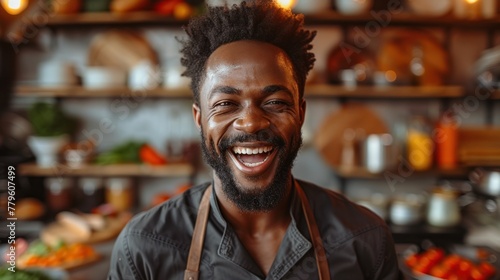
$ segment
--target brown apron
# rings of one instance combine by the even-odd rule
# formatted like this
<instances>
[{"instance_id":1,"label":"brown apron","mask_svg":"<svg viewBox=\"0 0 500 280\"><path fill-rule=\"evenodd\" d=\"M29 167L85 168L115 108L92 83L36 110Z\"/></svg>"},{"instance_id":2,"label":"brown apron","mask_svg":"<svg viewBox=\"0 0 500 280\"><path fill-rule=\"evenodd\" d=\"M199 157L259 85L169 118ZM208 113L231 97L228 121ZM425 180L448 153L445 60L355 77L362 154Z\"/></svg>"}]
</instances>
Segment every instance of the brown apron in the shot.
<instances>
[{"instance_id":1,"label":"brown apron","mask_svg":"<svg viewBox=\"0 0 500 280\"><path fill-rule=\"evenodd\" d=\"M209 186L204 193L200 204L193 234L186 268L184 276L184 280L199 280L199 266L203 247L204 239L210 206L209 200L212 192L212 187ZM299 184L295 181L295 187L300 198L307 225L308 226L315 254L319 277L320 280L330 280L330 273L325 252L315 218L313 214L306 196Z\"/></svg>"}]
</instances>

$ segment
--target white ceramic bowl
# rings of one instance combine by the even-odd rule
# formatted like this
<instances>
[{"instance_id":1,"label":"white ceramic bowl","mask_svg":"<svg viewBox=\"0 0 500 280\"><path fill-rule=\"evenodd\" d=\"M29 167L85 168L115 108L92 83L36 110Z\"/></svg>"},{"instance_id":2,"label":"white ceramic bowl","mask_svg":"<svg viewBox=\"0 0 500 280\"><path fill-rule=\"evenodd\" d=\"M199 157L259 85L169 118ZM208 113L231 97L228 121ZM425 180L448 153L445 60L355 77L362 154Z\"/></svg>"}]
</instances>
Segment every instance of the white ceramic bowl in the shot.
<instances>
[{"instance_id":1,"label":"white ceramic bowl","mask_svg":"<svg viewBox=\"0 0 500 280\"><path fill-rule=\"evenodd\" d=\"M84 71L82 77L82 81L84 86L88 88L101 88L120 87L126 85L127 73L123 70L118 69L114 68L104 67L87 67Z\"/></svg>"},{"instance_id":2,"label":"white ceramic bowl","mask_svg":"<svg viewBox=\"0 0 500 280\"><path fill-rule=\"evenodd\" d=\"M41 86L46 86L50 87L59 86L68 86L77 84L77 79L75 66L72 63L63 61L51 61L53 60L42 63L41 64L38 70L38 81Z\"/></svg>"},{"instance_id":3,"label":"white ceramic bowl","mask_svg":"<svg viewBox=\"0 0 500 280\"><path fill-rule=\"evenodd\" d=\"M414 13L425 16L443 16L451 10L453 2L452 0L441 0L437 1L433 0L408 0L407 3L409 7Z\"/></svg>"},{"instance_id":4,"label":"white ceramic bowl","mask_svg":"<svg viewBox=\"0 0 500 280\"><path fill-rule=\"evenodd\" d=\"M338 12L342 14L349 15L353 15L366 13L371 9L373 4L371 0L336 0L336 7Z\"/></svg>"}]
</instances>

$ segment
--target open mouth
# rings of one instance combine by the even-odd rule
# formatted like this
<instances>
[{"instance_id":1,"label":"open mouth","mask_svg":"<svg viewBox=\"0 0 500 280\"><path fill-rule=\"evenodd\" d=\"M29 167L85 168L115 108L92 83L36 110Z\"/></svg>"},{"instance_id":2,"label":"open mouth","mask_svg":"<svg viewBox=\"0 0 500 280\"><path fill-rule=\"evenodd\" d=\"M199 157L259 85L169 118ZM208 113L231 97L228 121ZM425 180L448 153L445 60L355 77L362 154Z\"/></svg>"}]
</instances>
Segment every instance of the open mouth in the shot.
<instances>
[{"instance_id":1,"label":"open mouth","mask_svg":"<svg viewBox=\"0 0 500 280\"><path fill-rule=\"evenodd\" d=\"M238 169L245 173L254 174L265 171L271 163L273 158L275 154L275 147L268 145L263 145L259 146L254 146L250 147L240 146L236 146L232 147L230 155L233 161L236 165Z\"/></svg>"}]
</instances>

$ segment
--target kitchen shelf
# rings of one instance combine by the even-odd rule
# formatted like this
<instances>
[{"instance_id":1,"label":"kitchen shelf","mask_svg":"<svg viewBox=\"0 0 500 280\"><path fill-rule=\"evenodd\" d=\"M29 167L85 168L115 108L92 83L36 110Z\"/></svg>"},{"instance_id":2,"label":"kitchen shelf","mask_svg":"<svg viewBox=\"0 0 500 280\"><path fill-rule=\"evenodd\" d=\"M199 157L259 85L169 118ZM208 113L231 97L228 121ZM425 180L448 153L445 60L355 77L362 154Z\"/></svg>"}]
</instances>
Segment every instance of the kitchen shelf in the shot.
<instances>
[{"instance_id":1,"label":"kitchen shelf","mask_svg":"<svg viewBox=\"0 0 500 280\"><path fill-rule=\"evenodd\" d=\"M75 14L59 15L53 15L49 20L46 27L51 27L64 28L68 27L97 26L101 27L104 26L156 26L164 26L179 27L188 23L188 20L180 20L173 17L163 15L150 11L143 11L139 12L123 13L101 12L84 12Z\"/></svg>"},{"instance_id":2,"label":"kitchen shelf","mask_svg":"<svg viewBox=\"0 0 500 280\"><path fill-rule=\"evenodd\" d=\"M175 89L158 88L145 90L133 90L126 87L90 89L81 86L59 87L24 86L17 86L15 89L15 95L18 97L53 97L76 98L88 98L111 97L115 97L128 96L142 98L146 97L177 98L192 98L191 90L187 88Z\"/></svg>"},{"instance_id":3,"label":"kitchen shelf","mask_svg":"<svg viewBox=\"0 0 500 280\"><path fill-rule=\"evenodd\" d=\"M464 91L462 87L458 86L363 86L351 87L321 84L305 86L306 97L324 97L374 99L415 99L438 98L458 98L464 96ZM91 89L80 86L62 87L22 86L16 86L15 91L16 97L53 97L76 98L117 97L125 95L127 96L148 97L175 98L192 98L191 90L187 88L179 89L171 89L159 88L141 91L135 91L126 87L114 88Z\"/></svg>"},{"instance_id":4,"label":"kitchen shelf","mask_svg":"<svg viewBox=\"0 0 500 280\"><path fill-rule=\"evenodd\" d=\"M409 174L407 167L403 168L403 172L399 172L398 170L389 170L378 173L373 173L369 172L366 168L360 167L355 167L350 169L346 169L338 168L334 171L338 174L337 175L343 178L360 179L385 179L387 175L390 178L394 178L394 176L411 177L427 177L434 176L448 178L462 178L467 177L470 172L470 167L466 166L462 166L452 169L433 169L426 171L415 171Z\"/></svg>"},{"instance_id":5,"label":"kitchen shelf","mask_svg":"<svg viewBox=\"0 0 500 280\"><path fill-rule=\"evenodd\" d=\"M369 13L361 15L344 15L332 10L329 10L313 15L307 15L305 18L305 23L311 25L311 24L326 25L365 25L368 23L377 22L382 26L394 26L417 27L434 27L438 26L443 27L480 28L496 28L500 22L500 17L498 16L491 19L462 19L451 15L439 16L439 17L415 15L407 12L395 13L391 13L390 16L389 22L379 22L378 17L374 17L372 13L376 15L377 11L373 11Z\"/></svg>"},{"instance_id":6,"label":"kitchen shelf","mask_svg":"<svg viewBox=\"0 0 500 280\"><path fill-rule=\"evenodd\" d=\"M322 85L310 85L305 87L306 97L329 97L348 98L371 99L417 99L440 98L459 98L464 96L464 89L460 86L357 86L353 87L321 84Z\"/></svg>"},{"instance_id":7,"label":"kitchen shelf","mask_svg":"<svg viewBox=\"0 0 500 280\"><path fill-rule=\"evenodd\" d=\"M195 172L193 166L187 163L175 163L159 166L155 166L135 164L98 165L87 165L77 168L73 168L63 165L58 165L54 167L41 167L34 163L23 163L18 166L18 174L26 176L37 176L41 177L52 176L122 176L149 177L183 177L192 175Z\"/></svg>"},{"instance_id":8,"label":"kitchen shelf","mask_svg":"<svg viewBox=\"0 0 500 280\"><path fill-rule=\"evenodd\" d=\"M186 24L188 20L180 20L170 16L166 16L150 11L141 11L121 14L119 13L101 12L83 13L64 15L52 15L47 23L47 27L54 28L72 28L86 26L112 26L116 27L121 26L128 26L132 27L143 26L164 26L179 27ZM462 19L447 15L438 17L421 16L409 13L391 13L390 21L386 24L391 26L426 27L442 26L468 28L493 28L500 23L500 17L496 17L492 19ZM361 15L343 15L333 10L330 10L319 13L305 16L305 23L309 25L364 25L370 22L376 22L378 19L369 13ZM387 25L383 22L381 24Z\"/></svg>"}]
</instances>

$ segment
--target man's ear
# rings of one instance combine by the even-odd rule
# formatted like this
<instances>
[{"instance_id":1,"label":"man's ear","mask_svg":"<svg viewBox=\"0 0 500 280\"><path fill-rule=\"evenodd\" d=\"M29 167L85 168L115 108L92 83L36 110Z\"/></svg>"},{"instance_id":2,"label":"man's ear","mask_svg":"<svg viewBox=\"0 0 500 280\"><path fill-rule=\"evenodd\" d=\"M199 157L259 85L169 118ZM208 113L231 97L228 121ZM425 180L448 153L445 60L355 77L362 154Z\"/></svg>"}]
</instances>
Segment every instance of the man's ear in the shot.
<instances>
[{"instance_id":1,"label":"man's ear","mask_svg":"<svg viewBox=\"0 0 500 280\"><path fill-rule=\"evenodd\" d=\"M306 101L305 98L302 98L300 102L299 107L300 118L301 126L304 124L305 120L306 105Z\"/></svg>"},{"instance_id":2,"label":"man's ear","mask_svg":"<svg viewBox=\"0 0 500 280\"><path fill-rule=\"evenodd\" d=\"M201 111L198 105L194 103L193 104L192 108L193 116L195 123L199 130L200 128L201 130Z\"/></svg>"}]
</instances>

